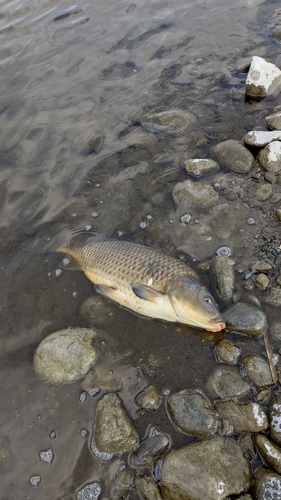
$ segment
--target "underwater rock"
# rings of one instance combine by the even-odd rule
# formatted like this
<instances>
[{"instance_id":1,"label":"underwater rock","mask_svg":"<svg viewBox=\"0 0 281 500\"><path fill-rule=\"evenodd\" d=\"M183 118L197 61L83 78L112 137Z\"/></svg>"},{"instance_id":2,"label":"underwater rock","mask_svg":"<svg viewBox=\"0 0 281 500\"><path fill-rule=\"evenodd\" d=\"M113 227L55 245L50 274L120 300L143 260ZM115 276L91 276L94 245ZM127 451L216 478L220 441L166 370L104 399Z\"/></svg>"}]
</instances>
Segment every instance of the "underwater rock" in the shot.
<instances>
[{"instance_id":1,"label":"underwater rock","mask_svg":"<svg viewBox=\"0 0 281 500\"><path fill-rule=\"evenodd\" d=\"M105 322L114 320L114 308L112 307L112 303L105 298L100 295L94 295L89 297L85 300L81 306L80 311L81 316L83 320L95 325L98 327L104 327Z\"/></svg>"},{"instance_id":2,"label":"underwater rock","mask_svg":"<svg viewBox=\"0 0 281 500\"><path fill-rule=\"evenodd\" d=\"M211 266L211 282L216 296L222 301L227 304L231 302L233 295L235 280L234 266L232 265L232 261L227 256L221 255L216 255L213 259Z\"/></svg>"},{"instance_id":3,"label":"underwater rock","mask_svg":"<svg viewBox=\"0 0 281 500\"><path fill-rule=\"evenodd\" d=\"M265 297L265 301L269 304L275 306L280 306L281 304L281 287L277 286L272 286L266 293Z\"/></svg>"},{"instance_id":4,"label":"underwater rock","mask_svg":"<svg viewBox=\"0 0 281 500\"><path fill-rule=\"evenodd\" d=\"M86 499L94 500L98 500L99 497L101 492L100 484L96 482L92 483L90 483L85 486L80 490L77 493L77 497L76 495L77 500L88 500Z\"/></svg>"},{"instance_id":5,"label":"underwater rock","mask_svg":"<svg viewBox=\"0 0 281 500\"><path fill-rule=\"evenodd\" d=\"M185 168L187 172L195 177L198 177L213 173L218 171L220 167L218 163L216 161L209 159L188 159L184 161L185 165Z\"/></svg>"},{"instance_id":6,"label":"underwater rock","mask_svg":"<svg viewBox=\"0 0 281 500\"><path fill-rule=\"evenodd\" d=\"M272 194L272 188L271 184L267 183L262 183L258 185L256 192L256 198L260 201L264 201L268 199Z\"/></svg>"},{"instance_id":7,"label":"underwater rock","mask_svg":"<svg viewBox=\"0 0 281 500\"><path fill-rule=\"evenodd\" d=\"M264 460L273 470L279 474L281 474L281 449L263 434L256 434L255 439L256 445L260 454Z\"/></svg>"},{"instance_id":8,"label":"underwater rock","mask_svg":"<svg viewBox=\"0 0 281 500\"><path fill-rule=\"evenodd\" d=\"M280 130L281 132L281 111L280 111L266 117L265 120L268 127L274 130Z\"/></svg>"},{"instance_id":9,"label":"underwater rock","mask_svg":"<svg viewBox=\"0 0 281 500\"><path fill-rule=\"evenodd\" d=\"M248 173L254 164L255 159L251 152L241 143L235 140L227 140L216 145L213 149L213 151L218 162L223 166L229 169L234 172L239 173Z\"/></svg>"},{"instance_id":10,"label":"underwater rock","mask_svg":"<svg viewBox=\"0 0 281 500\"><path fill-rule=\"evenodd\" d=\"M241 361L241 368L245 371L247 375L257 387L265 387L270 386L274 384L272 378L270 367L267 361L256 355L249 354L243 357Z\"/></svg>"},{"instance_id":11,"label":"underwater rock","mask_svg":"<svg viewBox=\"0 0 281 500\"><path fill-rule=\"evenodd\" d=\"M281 170L281 142L275 140L263 148L258 154L257 159L262 168L268 172L275 174Z\"/></svg>"},{"instance_id":12,"label":"underwater rock","mask_svg":"<svg viewBox=\"0 0 281 500\"><path fill-rule=\"evenodd\" d=\"M135 485L141 500L163 500L163 497L159 486L154 479L150 475L146 474L144 475L140 475L136 477L135 481Z\"/></svg>"},{"instance_id":13,"label":"underwater rock","mask_svg":"<svg viewBox=\"0 0 281 500\"><path fill-rule=\"evenodd\" d=\"M246 94L252 97L260 98L265 97L273 93L278 90L281 84L281 72L279 68L273 64L268 62L264 59L258 56L253 56L247 77L246 82Z\"/></svg>"},{"instance_id":14,"label":"underwater rock","mask_svg":"<svg viewBox=\"0 0 281 500\"><path fill-rule=\"evenodd\" d=\"M266 274L264 273L260 273L256 278L255 282L257 286L263 290L265 290L268 286L270 282L270 280Z\"/></svg>"},{"instance_id":15,"label":"underwater rock","mask_svg":"<svg viewBox=\"0 0 281 500\"><path fill-rule=\"evenodd\" d=\"M153 436L148 437L144 440L141 443L132 453L129 460L130 465L132 468L136 468L151 467L157 460L161 456L167 451L170 446L171 442L170 437L166 434L159 433Z\"/></svg>"},{"instance_id":16,"label":"underwater rock","mask_svg":"<svg viewBox=\"0 0 281 500\"><path fill-rule=\"evenodd\" d=\"M215 352L218 359L220 361L227 364L236 365L238 362L239 358L241 354L241 350L238 346L233 344L229 341L224 339L222 339L216 344L215 348Z\"/></svg>"},{"instance_id":17,"label":"underwater rock","mask_svg":"<svg viewBox=\"0 0 281 500\"><path fill-rule=\"evenodd\" d=\"M278 500L281 496L281 476L264 468L265 467L261 467L254 473L254 482L252 487L255 500Z\"/></svg>"},{"instance_id":18,"label":"underwater rock","mask_svg":"<svg viewBox=\"0 0 281 500\"><path fill-rule=\"evenodd\" d=\"M278 131L252 131L246 134L243 138L243 142L248 145L253 146L259 147L263 147L275 140L281 140L281 130L276 130Z\"/></svg>"},{"instance_id":19,"label":"underwater rock","mask_svg":"<svg viewBox=\"0 0 281 500\"><path fill-rule=\"evenodd\" d=\"M196 120L195 115L189 112L175 109L170 110L157 113L153 113L146 115L141 119L141 123L143 127L149 132L159 135L174 137L182 136L187 130Z\"/></svg>"},{"instance_id":20,"label":"underwater rock","mask_svg":"<svg viewBox=\"0 0 281 500\"><path fill-rule=\"evenodd\" d=\"M270 436L275 443L277 443L277 445L281 446L281 395L277 395L273 400L270 407L269 412L270 432Z\"/></svg>"},{"instance_id":21,"label":"underwater rock","mask_svg":"<svg viewBox=\"0 0 281 500\"><path fill-rule=\"evenodd\" d=\"M171 420L177 428L181 429L184 433L196 436L205 436L213 433L216 431L217 423L217 414L207 397L198 390L186 389L172 395L167 402L167 406Z\"/></svg>"},{"instance_id":22,"label":"underwater rock","mask_svg":"<svg viewBox=\"0 0 281 500\"><path fill-rule=\"evenodd\" d=\"M123 389L124 381L124 376L115 369L113 370L109 368L108 364L99 364L91 369L83 381L81 388L87 392L91 392L93 389L97 389L109 392L114 391L119 391Z\"/></svg>"},{"instance_id":23,"label":"underwater rock","mask_svg":"<svg viewBox=\"0 0 281 500\"><path fill-rule=\"evenodd\" d=\"M240 302L238 302L227 309L224 313L224 318L226 322L226 328L229 330L246 335L255 337L262 335L266 331L267 325L267 320L265 314L259 309L255 306ZM280 296L281 299L281 293Z\"/></svg>"},{"instance_id":24,"label":"underwater rock","mask_svg":"<svg viewBox=\"0 0 281 500\"><path fill-rule=\"evenodd\" d=\"M94 433L94 440L99 452L113 454L132 450L138 442L138 436L131 423L125 413L121 405L121 401L115 393L107 393L98 402L96 410Z\"/></svg>"},{"instance_id":25,"label":"underwater rock","mask_svg":"<svg viewBox=\"0 0 281 500\"><path fill-rule=\"evenodd\" d=\"M35 352L33 361L36 374L42 379L54 384L66 384L71 383L86 375L98 359L99 352L97 348L92 345L92 341L95 337L96 333L93 329L81 328L74 328L55 332L49 335L40 343Z\"/></svg>"},{"instance_id":26,"label":"underwater rock","mask_svg":"<svg viewBox=\"0 0 281 500\"><path fill-rule=\"evenodd\" d=\"M214 189L209 185L205 183L199 182L194 182L189 180L185 180L185 181L177 183L174 187L172 192L172 196L175 204L183 210L193 205L198 206L205 207L213 205L217 203L218 199L218 195Z\"/></svg>"},{"instance_id":27,"label":"underwater rock","mask_svg":"<svg viewBox=\"0 0 281 500\"><path fill-rule=\"evenodd\" d=\"M260 405L256 403L252 402L244 404L233 401L217 401L214 406L219 413L223 419L227 419L233 428L234 432L239 433L248 433L259 432L264 430L268 428L268 420L266 415L264 411Z\"/></svg>"},{"instance_id":28,"label":"underwater rock","mask_svg":"<svg viewBox=\"0 0 281 500\"><path fill-rule=\"evenodd\" d=\"M249 384L243 380L238 369L239 368L234 367L221 365L215 368L209 377L207 383L207 387L212 397L229 398L234 398L239 397L246 394L250 389Z\"/></svg>"},{"instance_id":29,"label":"underwater rock","mask_svg":"<svg viewBox=\"0 0 281 500\"><path fill-rule=\"evenodd\" d=\"M164 495L167 500L181 500L185 499L208 500L223 500L229 495L237 495L242 492L247 491L251 483L251 471L249 462L244 458L243 453L239 445L233 439L216 436L214 437L205 439L175 451L171 452L164 458L162 468L162 484Z\"/></svg>"},{"instance_id":30,"label":"underwater rock","mask_svg":"<svg viewBox=\"0 0 281 500\"><path fill-rule=\"evenodd\" d=\"M161 394L159 392L156 387L150 385L136 397L136 402L138 406L144 409L151 410L156 410L159 406L161 404L162 398Z\"/></svg>"}]
</instances>

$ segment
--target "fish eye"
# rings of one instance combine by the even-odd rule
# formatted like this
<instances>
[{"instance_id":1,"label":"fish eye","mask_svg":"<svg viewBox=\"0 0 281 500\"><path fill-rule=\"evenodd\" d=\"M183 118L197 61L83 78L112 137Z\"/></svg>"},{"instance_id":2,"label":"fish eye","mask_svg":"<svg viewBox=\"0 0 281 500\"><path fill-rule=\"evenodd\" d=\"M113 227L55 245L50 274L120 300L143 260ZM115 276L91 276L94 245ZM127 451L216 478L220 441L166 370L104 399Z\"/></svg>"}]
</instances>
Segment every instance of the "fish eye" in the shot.
<instances>
[{"instance_id":1,"label":"fish eye","mask_svg":"<svg viewBox=\"0 0 281 500\"><path fill-rule=\"evenodd\" d=\"M212 299L211 295L205 295L204 298L205 302L208 303L212 303Z\"/></svg>"}]
</instances>

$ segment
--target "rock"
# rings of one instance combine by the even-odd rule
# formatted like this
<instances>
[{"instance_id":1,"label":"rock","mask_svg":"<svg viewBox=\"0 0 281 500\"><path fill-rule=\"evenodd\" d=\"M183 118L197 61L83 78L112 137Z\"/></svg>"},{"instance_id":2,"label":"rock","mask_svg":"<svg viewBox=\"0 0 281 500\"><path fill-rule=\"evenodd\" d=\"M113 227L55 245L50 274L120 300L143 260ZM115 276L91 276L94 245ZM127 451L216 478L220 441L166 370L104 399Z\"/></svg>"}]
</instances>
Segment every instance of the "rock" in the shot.
<instances>
[{"instance_id":1,"label":"rock","mask_svg":"<svg viewBox=\"0 0 281 500\"><path fill-rule=\"evenodd\" d=\"M205 183L199 182L193 182L189 180L184 181L176 184L173 189L172 196L174 201L177 206L184 210L184 209L194 205L196 206L207 207L217 203L218 201L218 195L214 189L209 185Z\"/></svg>"},{"instance_id":2,"label":"rock","mask_svg":"<svg viewBox=\"0 0 281 500\"><path fill-rule=\"evenodd\" d=\"M263 388L256 393L256 397L255 398L258 403L262 403L266 401L270 396L270 390L267 388Z\"/></svg>"},{"instance_id":3,"label":"rock","mask_svg":"<svg viewBox=\"0 0 281 500\"><path fill-rule=\"evenodd\" d=\"M261 467L254 473L254 483L252 488L255 500L278 500L281 496L281 476L264 468L265 467Z\"/></svg>"},{"instance_id":4,"label":"rock","mask_svg":"<svg viewBox=\"0 0 281 500\"><path fill-rule=\"evenodd\" d=\"M42 379L54 384L66 384L71 383L86 375L97 360L99 352L97 348L92 345L92 341L96 335L95 331L91 329L81 328L74 328L55 332L49 335L40 343L35 352L33 361L36 374Z\"/></svg>"},{"instance_id":5,"label":"rock","mask_svg":"<svg viewBox=\"0 0 281 500\"><path fill-rule=\"evenodd\" d=\"M262 183L258 185L256 192L256 198L260 201L264 201L268 199L272 194L272 186L268 183Z\"/></svg>"},{"instance_id":6,"label":"rock","mask_svg":"<svg viewBox=\"0 0 281 500\"><path fill-rule=\"evenodd\" d=\"M249 355L244 356L241 362L242 369L245 371L247 375L253 382L257 387L265 387L269 386L274 385L271 374L270 367L267 361L258 356L249 354Z\"/></svg>"},{"instance_id":7,"label":"rock","mask_svg":"<svg viewBox=\"0 0 281 500\"><path fill-rule=\"evenodd\" d=\"M281 40L281 26L277 26L274 30L273 32L275 36L278 39L276 40Z\"/></svg>"},{"instance_id":8,"label":"rock","mask_svg":"<svg viewBox=\"0 0 281 500\"><path fill-rule=\"evenodd\" d=\"M279 221L281 221L281 207L278 207L276 210L276 215Z\"/></svg>"},{"instance_id":9,"label":"rock","mask_svg":"<svg viewBox=\"0 0 281 500\"><path fill-rule=\"evenodd\" d=\"M160 135L175 137L183 135L190 126L196 121L196 117L191 112L173 109L171 110L165 111L158 113L153 113L146 115L141 119L141 123L143 127L148 131L155 134Z\"/></svg>"},{"instance_id":10,"label":"rock","mask_svg":"<svg viewBox=\"0 0 281 500\"><path fill-rule=\"evenodd\" d=\"M169 435L160 433L153 436L146 438L132 453L129 460L130 466L133 468L137 468L150 467L155 464L158 458L163 455L167 451L170 446L171 441Z\"/></svg>"},{"instance_id":11,"label":"rock","mask_svg":"<svg viewBox=\"0 0 281 500\"><path fill-rule=\"evenodd\" d=\"M245 404L241 404L234 401L219 401L214 404L215 408L220 414L223 419L227 419L233 428L234 432L239 433L248 433L259 432L264 430L268 428L268 420L266 415L261 406L256 403L250 402Z\"/></svg>"},{"instance_id":12,"label":"rock","mask_svg":"<svg viewBox=\"0 0 281 500\"><path fill-rule=\"evenodd\" d=\"M259 309L255 306L240 302L239 301L224 312L224 318L227 325L227 329L235 332L254 337L262 335L266 331L267 327L267 320L265 314Z\"/></svg>"},{"instance_id":13,"label":"rock","mask_svg":"<svg viewBox=\"0 0 281 500\"><path fill-rule=\"evenodd\" d=\"M280 88L281 82L281 72L278 67L262 58L257 56L253 56L250 67L247 77L246 82L246 94L252 97L260 98L265 97L272 94Z\"/></svg>"},{"instance_id":14,"label":"rock","mask_svg":"<svg viewBox=\"0 0 281 500\"><path fill-rule=\"evenodd\" d=\"M259 163L263 169L274 174L278 173L281 169L281 141L273 141L262 149L259 153L257 159Z\"/></svg>"},{"instance_id":15,"label":"rock","mask_svg":"<svg viewBox=\"0 0 281 500\"><path fill-rule=\"evenodd\" d=\"M144 409L151 410L155 410L160 406L162 399L162 397L157 388L151 385L150 385L136 397L136 401L137 405Z\"/></svg>"},{"instance_id":16,"label":"rock","mask_svg":"<svg viewBox=\"0 0 281 500\"><path fill-rule=\"evenodd\" d=\"M275 184L277 182L277 178L276 175L270 172L265 172L264 177L264 179L272 184ZM276 195L280 195L280 193L275 193L274 197ZM273 203L274 196L272 200L271 198L271 203Z\"/></svg>"},{"instance_id":17,"label":"rock","mask_svg":"<svg viewBox=\"0 0 281 500\"><path fill-rule=\"evenodd\" d=\"M195 177L199 177L204 175L211 174L218 171L220 167L218 163L216 161L209 159L187 159L189 160L185 160L185 168L187 172Z\"/></svg>"},{"instance_id":18,"label":"rock","mask_svg":"<svg viewBox=\"0 0 281 500\"><path fill-rule=\"evenodd\" d=\"M126 467L124 462L120 463L119 467L116 472L112 478L108 479L108 483L112 485L110 491L110 500L120 500L123 498L127 498L129 491L133 489L134 485L134 472ZM92 497L88 497L84 500L92 500Z\"/></svg>"},{"instance_id":19,"label":"rock","mask_svg":"<svg viewBox=\"0 0 281 500\"><path fill-rule=\"evenodd\" d=\"M97 326L104 326L105 322L114 320L114 314L111 312L115 310L112 307L112 303L105 298L100 295L95 295L87 298L83 303L80 309L80 313L83 320L88 322Z\"/></svg>"},{"instance_id":20,"label":"rock","mask_svg":"<svg viewBox=\"0 0 281 500\"><path fill-rule=\"evenodd\" d=\"M243 142L248 145L253 146L259 147L263 147L270 143L271 142L277 140L281 140L281 130L276 130L278 131L252 131L246 134L243 138Z\"/></svg>"},{"instance_id":21,"label":"rock","mask_svg":"<svg viewBox=\"0 0 281 500\"><path fill-rule=\"evenodd\" d=\"M246 394L250 389L249 384L244 381L241 376L239 370L235 367L221 365L221 366L215 368L209 377L207 383L207 387L212 397L229 398L234 398L239 397Z\"/></svg>"},{"instance_id":22,"label":"rock","mask_svg":"<svg viewBox=\"0 0 281 500\"><path fill-rule=\"evenodd\" d=\"M270 436L277 445L281 446L281 395L277 395L273 400L270 407L269 412L270 432Z\"/></svg>"},{"instance_id":23,"label":"rock","mask_svg":"<svg viewBox=\"0 0 281 500\"><path fill-rule=\"evenodd\" d=\"M263 434L257 434L255 437L257 447L260 454L264 460L273 470L279 474L281 474L281 449Z\"/></svg>"},{"instance_id":24,"label":"rock","mask_svg":"<svg viewBox=\"0 0 281 500\"><path fill-rule=\"evenodd\" d=\"M224 499L229 495L237 495L242 492L247 491L251 482L251 474L249 462L244 457L241 449L233 439L216 436L211 438L200 441L170 453L164 458L162 468L162 484L164 495L167 500L220 500Z\"/></svg>"},{"instance_id":25,"label":"rock","mask_svg":"<svg viewBox=\"0 0 281 500\"><path fill-rule=\"evenodd\" d=\"M266 274L262 273L260 273L256 278L256 280L255 281L257 286L263 290L265 290L268 286L270 282L270 280Z\"/></svg>"},{"instance_id":26,"label":"rock","mask_svg":"<svg viewBox=\"0 0 281 500\"><path fill-rule=\"evenodd\" d=\"M177 427L187 434L198 436L205 436L215 432L217 425L217 414L215 411L208 398L198 390L186 389L172 395L167 402L167 407L172 421L176 427Z\"/></svg>"},{"instance_id":27,"label":"rock","mask_svg":"<svg viewBox=\"0 0 281 500\"><path fill-rule=\"evenodd\" d=\"M251 265L251 269L255 271L262 272L270 271L272 268L272 263L267 261L256 261Z\"/></svg>"},{"instance_id":28,"label":"rock","mask_svg":"<svg viewBox=\"0 0 281 500\"><path fill-rule=\"evenodd\" d=\"M265 301L269 304L275 306L280 306L281 304L281 287L273 285L267 292L265 296Z\"/></svg>"},{"instance_id":29,"label":"rock","mask_svg":"<svg viewBox=\"0 0 281 500\"><path fill-rule=\"evenodd\" d=\"M101 488L99 483L97 482L93 482L95 483L90 483L85 486L80 490L77 493L77 497L76 495L77 500L85 500L89 499L94 500L98 500L99 497L101 492Z\"/></svg>"},{"instance_id":30,"label":"rock","mask_svg":"<svg viewBox=\"0 0 281 500\"><path fill-rule=\"evenodd\" d=\"M82 384L82 389L89 393L90 392L95 389L97 389L109 392L114 391L119 391L123 389L123 378L121 374L116 370L111 370L106 362L105 364L99 364L90 370L90 371L85 378Z\"/></svg>"},{"instance_id":31,"label":"rock","mask_svg":"<svg viewBox=\"0 0 281 500\"><path fill-rule=\"evenodd\" d=\"M243 434L239 436L238 441L238 442L241 447L243 451L245 456L250 460L256 455L256 449L254 444L253 439L251 434Z\"/></svg>"},{"instance_id":32,"label":"rock","mask_svg":"<svg viewBox=\"0 0 281 500\"><path fill-rule=\"evenodd\" d=\"M214 290L215 295L226 304L231 302L233 295L234 288L235 282L235 278L234 267L232 263L233 261L226 256L220 255L215 255L212 262L211 267L211 280L212 286Z\"/></svg>"},{"instance_id":33,"label":"rock","mask_svg":"<svg viewBox=\"0 0 281 500\"><path fill-rule=\"evenodd\" d=\"M160 489L159 486L153 478L147 474L141 476L137 476L135 481L135 485L141 500L163 500L163 497Z\"/></svg>"},{"instance_id":34,"label":"rock","mask_svg":"<svg viewBox=\"0 0 281 500\"><path fill-rule=\"evenodd\" d=\"M281 111L280 111L266 117L265 120L268 127L274 130L281 130Z\"/></svg>"},{"instance_id":35,"label":"rock","mask_svg":"<svg viewBox=\"0 0 281 500\"><path fill-rule=\"evenodd\" d=\"M241 496L240 496L236 499L239 500L253 500L253 498L250 494L246 494Z\"/></svg>"},{"instance_id":36,"label":"rock","mask_svg":"<svg viewBox=\"0 0 281 500\"><path fill-rule=\"evenodd\" d=\"M216 145L213 150L218 162L223 166L237 173L248 173L254 164L255 160L254 156L252 154L243 144L238 141L232 140L227 140Z\"/></svg>"},{"instance_id":37,"label":"rock","mask_svg":"<svg viewBox=\"0 0 281 500\"><path fill-rule=\"evenodd\" d=\"M229 340L222 339L216 344L215 348L215 352L218 359L220 361L227 364L236 365L241 354L241 349L237 346L228 341Z\"/></svg>"},{"instance_id":38,"label":"rock","mask_svg":"<svg viewBox=\"0 0 281 500\"><path fill-rule=\"evenodd\" d=\"M115 393L107 393L98 402L96 410L94 433L94 440L99 452L113 454L132 450L138 442L138 436L127 416L122 408L121 403L118 397Z\"/></svg>"}]
</instances>

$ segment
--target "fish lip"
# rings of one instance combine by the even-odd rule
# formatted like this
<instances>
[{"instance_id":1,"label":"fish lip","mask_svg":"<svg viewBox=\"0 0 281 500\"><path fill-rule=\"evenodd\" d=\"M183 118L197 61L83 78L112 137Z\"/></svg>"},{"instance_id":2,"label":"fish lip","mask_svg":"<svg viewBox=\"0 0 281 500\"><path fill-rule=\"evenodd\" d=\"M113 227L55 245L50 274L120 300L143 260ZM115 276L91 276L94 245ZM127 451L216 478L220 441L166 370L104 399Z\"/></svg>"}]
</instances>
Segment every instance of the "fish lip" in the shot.
<instances>
[{"instance_id":1,"label":"fish lip","mask_svg":"<svg viewBox=\"0 0 281 500\"><path fill-rule=\"evenodd\" d=\"M210 330L208 331L218 332L220 331L226 327L226 323L225 322L221 316L219 316L212 318L209 322L209 323L211 326Z\"/></svg>"}]
</instances>

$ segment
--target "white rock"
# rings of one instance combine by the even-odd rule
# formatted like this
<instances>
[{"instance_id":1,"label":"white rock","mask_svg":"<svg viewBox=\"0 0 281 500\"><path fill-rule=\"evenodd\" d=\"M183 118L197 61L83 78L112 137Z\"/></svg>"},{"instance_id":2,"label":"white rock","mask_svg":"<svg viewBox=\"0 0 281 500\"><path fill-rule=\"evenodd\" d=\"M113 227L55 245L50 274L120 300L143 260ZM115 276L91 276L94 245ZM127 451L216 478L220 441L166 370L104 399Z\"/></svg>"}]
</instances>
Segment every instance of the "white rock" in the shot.
<instances>
[{"instance_id":1,"label":"white rock","mask_svg":"<svg viewBox=\"0 0 281 500\"><path fill-rule=\"evenodd\" d=\"M257 158L259 162L263 169L267 171L275 174L281 170L281 141L273 141L260 151Z\"/></svg>"},{"instance_id":2,"label":"white rock","mask_svg":"<svg viewBox=\"0 0 281 500\"><path fill-rule=\"evenodd\" d=\"M262 58L257 56L253 56L250 68L247 76L246 83L246 94L250 96L257 97L265 97L275 92L280 86L281 89L281 72L279 68L273 64L268 62Z\"/></svg>"},{"instance_id":3,"label":"white rock","mask_svg":"<svg viewBox=\"0 0 281 500\"><path fill-rule=\"evenodd\" d=\"M243 142L248 145L252 146L263 147L272 142L272 141L281 140L281 130L277 130L273 131L252 131L246 134L243 138Z\"/></svg>"}]
</instances>

